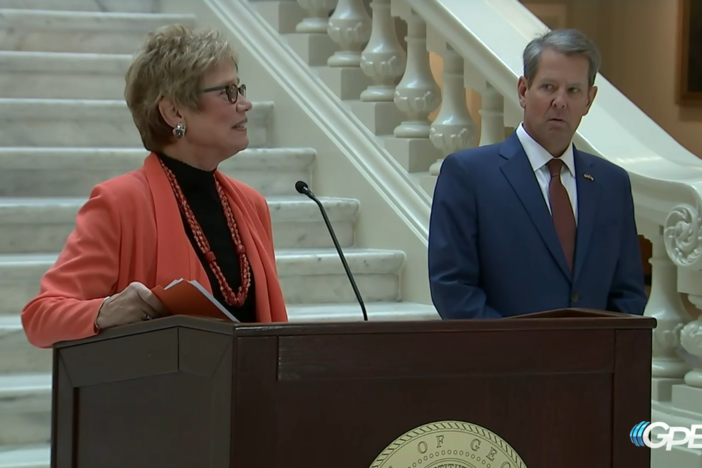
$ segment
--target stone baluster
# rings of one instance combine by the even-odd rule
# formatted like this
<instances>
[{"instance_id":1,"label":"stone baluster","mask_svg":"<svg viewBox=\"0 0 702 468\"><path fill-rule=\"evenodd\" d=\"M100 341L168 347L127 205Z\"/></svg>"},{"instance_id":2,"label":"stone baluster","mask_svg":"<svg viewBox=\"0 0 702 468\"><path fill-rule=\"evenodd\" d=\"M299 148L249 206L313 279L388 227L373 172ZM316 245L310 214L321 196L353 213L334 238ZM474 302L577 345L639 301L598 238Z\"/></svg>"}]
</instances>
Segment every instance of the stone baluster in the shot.
<instances>
[{"instance_id":1,"label":"stone baluster","mask_svg":"<svg viewBox=\"0 0 702 468\"><path fill-rule=\"evenodd\" d=\"M301 33L311 33L309 34L319 33L326 34L329 21L329 14L336 5L337 0L297 0L298 4L305 10L306 14L305 18L296 26L296 32Z\"/></svg>"},{"instance_id":2,"label":"stone baluster","mask_svg":"<svg viewBox=\"0 0 702 468\"><path fill-rule=\"evenodd\" d=\"M481 116L481 128L480 145L484 146L502 142L505 136L504 113L504 101L503 97L499 91L486 81L485 86L481 93L482 97L482 101L481 108L479 112Z\"/></svg>"},{"instance_id":3,"label":"stone baluster","mask_svg":"<svg viewBox=\"0 0 702 468\"><path fill-rule=\"evenodd\" d=\"M360 95L361 101L368 102L392 102L394 97L396 82L402 75L405 69L406 61L406 54L397 37L394 19L391 15L391 9L390 0L373 0L371 4L372 12L372 29L369 41L361 54L360 65L364 73L373 81Z\"/></svg>"},{"instance_id":4,"label":"stone baluster","mask_svg":"<svg viewBox=\"0 0 702 468\"><path fill-rule=\"evenodd\" d=\"M435 147L441 151L442 157L430 166L429 173L433 176L438 176L443 159L451 153L467 148L475 146L478 140L477 127L467 107L463 72L464 62L461 56L448 45L442 54L443 58L443 96L440 110L436 118L430 127L430 140Z\"/></svg>"},{"instance_id":5,"label":"stone baluster","mask_svg":"<svg viewBox=\"0 0 702 468\"><path fill-rule=\"evenodd\" d=\"M678 268L676 290L687 293L691 303L702 311L702 273L696 264L702 257L702 235L700 213L696 207L686 203L681 203L673 208L667 216L663 232L663 239L666 251L669 257ZM688 385L674 385L672 391L672 399L674 406L690 410L690 404L702 398L702 316L697 319L690 321L681 328L680 337L681 352L693 369L684 375L684 382ZM674 311L668 321L659 322L658 327L663 330L663 342L671 346L672 334L665 335L666 330L673 330L686 320L687 315ZM683 368L676 364L668 367L668 372L678 374Z\"/></svg>"},{"instance_id":6,"label":"stone baluster","mask_svg":"<svg viewBox=\"0 0 702 468\"><path fill-rule=\"evenodd\" d=\"M702 390L702 321L698 319L685 324L680 333L680 342L682 347L689 355L691 359L690 363L695 367L684 375L685 384ZM702 296L689 294L688 298L698 309L702 310Z\"/></svg>"},{"instance_id":7,"label":"stone baluster","mask_svg":"<svg viewBox=\"0 0 702 468\"><path fill-rule=\"evenodd\" d=\"M361 51L368 42L371 34L371 19L366 10L363 0L338 0L338 4L328 22L327 32L331 38L337 45L338 50L327 61L329 67L359 67L361 60Z\"/></svg>"},{"instance_id":8,"label":"stone baluster","mask_svg":"<svg viewBox=\"0 0 702 468\"><path fill-rule=\"evenodd\" d=\"M440 89L432 76L426 44L426 24L422 18L412 11L405 19L408 25L407 46L407 62L404 74L402 79L395 89L394 102L405 116L405 120L393 130L396 138L429 138L430 124L428 117L439 105L441 101Z\"/></svg>"},{"instance_id":9,"label":"stone baluster","mask_svg":"<svg viewBox=\"0 0 702 468\"><path fill-rule=\"evenodd\" d=\"M680 347L680 333L684 326L692 319L682 302L677 287L677 267L671 260L666 251L663 238L662 230L659 226L654 235L648 236L652 243L652 256L650 260L652 267L652 284L645 315L657 319L657 326L653 331L653 342L652 377L664 379L682 379L690 369L690 365L677 354Z\"/></svg>"}]
</instances>

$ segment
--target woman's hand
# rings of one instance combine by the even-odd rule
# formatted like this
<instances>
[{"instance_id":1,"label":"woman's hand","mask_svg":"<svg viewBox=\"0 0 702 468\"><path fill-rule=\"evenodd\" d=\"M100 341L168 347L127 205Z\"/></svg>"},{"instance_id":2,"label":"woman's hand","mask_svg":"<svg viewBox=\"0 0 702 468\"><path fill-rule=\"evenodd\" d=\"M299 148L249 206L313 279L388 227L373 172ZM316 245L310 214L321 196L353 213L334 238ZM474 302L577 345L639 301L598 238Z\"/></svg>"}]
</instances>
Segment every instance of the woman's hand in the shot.
<instances>
[{"instance_id":1,"label":"woman's hand","mask_svg":"<svg viewBox=\"0 0 702 468\"><path fill-rule=\"evenodd\" d=\"M110 297L104 301L100 309L95 323L99 329L106 329L118 326L139 322L169 315L167 310L154 294L144 284L137 282L133 282L126 287L122 292Z\"/></svg>"}]
</instances>

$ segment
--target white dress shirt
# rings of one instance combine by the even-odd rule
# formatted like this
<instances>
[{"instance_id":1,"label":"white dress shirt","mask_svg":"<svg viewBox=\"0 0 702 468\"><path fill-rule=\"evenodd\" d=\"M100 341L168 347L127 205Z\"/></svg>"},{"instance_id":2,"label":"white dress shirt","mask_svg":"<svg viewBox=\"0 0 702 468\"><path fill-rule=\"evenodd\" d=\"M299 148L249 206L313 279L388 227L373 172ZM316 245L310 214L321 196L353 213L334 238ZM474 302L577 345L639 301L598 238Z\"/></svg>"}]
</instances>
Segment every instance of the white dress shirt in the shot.
<instances>
[{"instance_id":1,"label":"white dress shirt","mask_svg":"<svg viewBox=\"0 0 702 468\"><path fill-rule=\"evenodd\" d=\"M551 211L549 196L549 185L551 177L547 164L554 157L530 136L523 127L523 123L517 127L516 133L534 171L536 177L549 210ZM575 219L577 224L578 217L577 204L577 190L573 147L572 142L560 158L564 164L561 174L561 180L569 196Z\"/></svg>"}]
</instances>

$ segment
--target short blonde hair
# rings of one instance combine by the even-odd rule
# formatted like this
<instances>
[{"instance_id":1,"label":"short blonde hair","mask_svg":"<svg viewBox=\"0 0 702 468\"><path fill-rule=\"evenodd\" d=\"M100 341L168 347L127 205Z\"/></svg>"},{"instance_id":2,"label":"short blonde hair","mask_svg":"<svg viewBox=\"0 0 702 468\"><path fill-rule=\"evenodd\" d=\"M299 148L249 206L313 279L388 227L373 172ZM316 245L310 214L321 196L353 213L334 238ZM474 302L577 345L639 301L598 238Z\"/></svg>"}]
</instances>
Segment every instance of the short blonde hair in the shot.
<instances>
[{"instance_id":1,"label":"short blonde hair","mask_svg":"<svg viewBox=\"0 0 702 468\"><path fill-rule=\"evenodd\" d=\"M210 29L194 30L182 25L170 25L158 29L148 35L135 56L126 74L125 98L146 149L150 151L159 151L174 138L172 134L172 127L165 122L159 110L159 103L162 97L170 98L177 104L194 110L198 109L203 75L222 65L230 65L238 69L236 52L219 31Z\"/></svg>"}]
</instances>

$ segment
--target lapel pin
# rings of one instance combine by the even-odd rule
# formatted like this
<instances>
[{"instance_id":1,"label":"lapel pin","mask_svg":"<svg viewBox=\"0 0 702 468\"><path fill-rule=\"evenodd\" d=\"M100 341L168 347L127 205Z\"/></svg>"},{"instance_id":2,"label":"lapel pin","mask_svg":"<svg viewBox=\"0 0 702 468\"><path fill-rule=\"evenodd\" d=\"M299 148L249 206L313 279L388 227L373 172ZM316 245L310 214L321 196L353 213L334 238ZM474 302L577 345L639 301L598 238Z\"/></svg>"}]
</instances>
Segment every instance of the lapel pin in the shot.
<instances>
[{"instance_id":1,"label":"lapel pin","mask_svg":"<svg viewBox=\"0 0 702 468\"><path fill-rule=\"evenodd\" d=\"M594 181L594 179L590 174L586 173L584 174L584 178L585 178L589 180Z\"/></svg>"}]
</instances>

